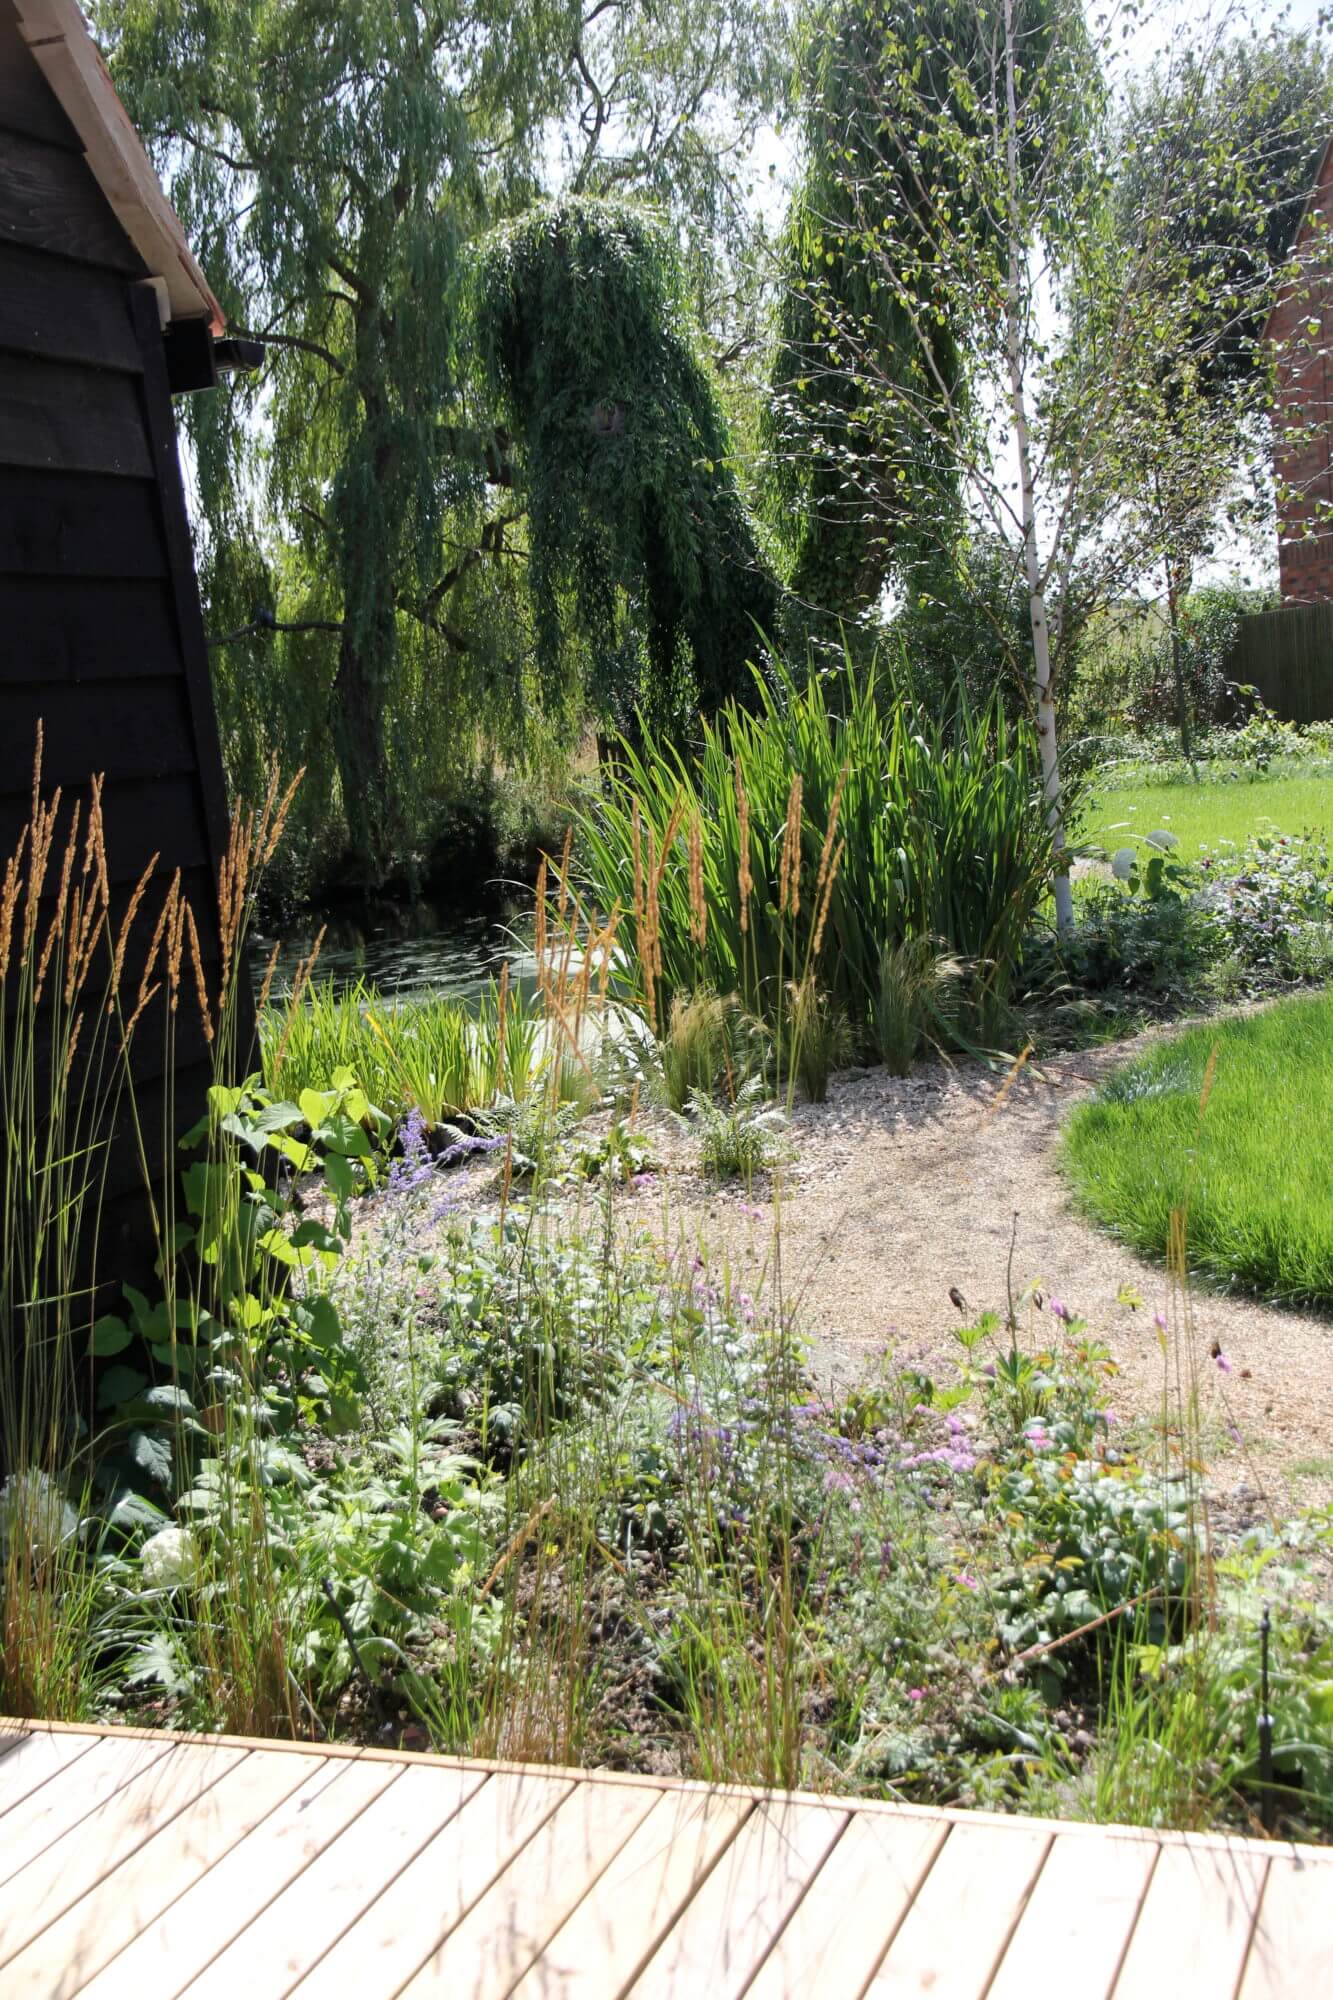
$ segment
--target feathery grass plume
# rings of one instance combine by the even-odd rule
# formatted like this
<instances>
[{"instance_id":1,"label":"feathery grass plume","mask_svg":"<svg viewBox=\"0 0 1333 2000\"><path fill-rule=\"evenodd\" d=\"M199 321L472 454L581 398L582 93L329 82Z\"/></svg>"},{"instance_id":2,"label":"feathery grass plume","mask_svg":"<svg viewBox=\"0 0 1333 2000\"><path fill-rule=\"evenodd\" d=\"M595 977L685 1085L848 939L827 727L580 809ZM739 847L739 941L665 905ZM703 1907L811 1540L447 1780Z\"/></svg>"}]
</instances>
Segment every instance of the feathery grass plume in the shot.
<instances>
[{"instance_id":1,"label":"feathery grass plume","mask_svg":"<svg viewBox=\"0 0 1333 2000\"><path fill-rule=\"evenodd\" d=\"M828 878L839 819L842 798L850 767L845 761L837 777L829 810L816 876L815 897L818 904ZM832 860L833 870L836 874L836 860ZM814 947L817 955L818 944ZM822 923L818 928L822 931Z\"/></svg>"},{"instance_id":2,"label":"feathery grass plume","mask_svg":"<svg viewBox=\"0 0 1333 2000\"><path fill-rule=\"evenodd\" d=\"M76 801L69 835L66 842L54 911L38 961L34 994L34 1005L40 1004L50 963L57 939L64 936L69 915L70 887L77 845L80 816L80 803Z\"/></svg>"},{"instance_id":3,"label":"feathery grass plume","mask_svg":"<svg viewBox=\"0 0 1333 2000\"><path fill-rule=\"evenodd\" d=\"M659 1030L656 996L658 961L656 932L660 914L653 888L655 877L655 832L650 824L647 839L647 878L644 885L642 910L638 920L636 942L642 978L645 1011L655 1033Z\"/></svg>"},{"instance_id":4,"label":"feathery grass plume","mask_svg":"<svg viewBox=\"0 0 1333 2000\"><path fill-rule=\"evenodd\" d=\"M691 934L697 946L702 950L706 946L708 909L704 886L701 819L697 810L690 818L688 859L691 918Z\"/></svg>"},{"instance_id":5,"label":"feathery grass plume","mask_svg":"<svg viewBox=\"0 0 1333 2000\"><path fill-rule=\"evenodd\" d=\"M563 922L565 916L569 891L569 867L573 836L572 824L566 828L558 872L559 888L557 903L557 916Z\"/></svg>"},{"instance_id":6,"label":"feathery grass plume","mask_svg":"<svg viewBox=\"0 0 1333 2000\"><path fill-rule=\"evenodd\" d=\"M166 973L169 998L169 1011L174 1016L178 1009L186 923L186 899L179 890L179 870L177 876L177 891L165 939Z\"/></svg>"},{"instance_id":7,"label":"feathery grass plume","mask_svg":"<svg viewBox=\"0 0 1333 2000\"><path fill-rule=\"evenodd\" d=\"M502 965L497 995L496 1007L495 1070L495 1086L497 1094L502 1094L505 1088L507 1063L506 1032L510 974L509 963L506 959Z\"/></svg>"},{"instance_id":8,"label":"feathery grass plume","mask_svg":"<svg viewBox=\"0 0 1333 2000\"><path fill-rule=\"evenodd\" d=\"M662 983L661 936L662 889L664 874L679 831L684 812L683 795L678 787L662 834L660 850L656 846L655 829L650 825L648 832L647 872L644 890L644 917L647 939L645 969L649 973L647 999L650 1019L657 1028L657 995Z\"/></svg>"},{"instance_id":9,"label":"feathery grass plume","mask_svg":"<svg viewBox=\"0 0 1333 2000\"><path fill-rule=\"evenodd\" d=\"M63 1083L67 1086L70 1079L84 1021L84 1013L81 1009L74 1018L66 1053L63 1074Z\"/></svg>"},{"instance_id":10,"label":"feathery grass plume","mask_svg":"<svg viewBox=\"0 0 1333 2000\"><path fill-rule=\"evenodd\" d=\"M99 868L86 867L78 895L82 899L80 913L72 918L71 929L72 963L67 972L65 1002L69 1006L76 989L82 989L90 973L93 955L109 922L109 910L102 891L107 878L104 862ZM90 813L90 833L95 829L100 844L100 814L95 821Z\"/></svg>"},{"instance_id":11,"label":"feathery grass plume","mask_svg":"<svg viewBox=\"0 0 1333 2000\"><path fill-rule=\"evenodd\" d=\"M181 893L181 871L177 868L174 873L166 893L150 942L141 973L135 1008L126 1031L133 1028L160 986L161 982L153 983L153 975L165 941L173 924L175 908Z\"/></svg>"},{"instance_id":12,"label":"feathery grass plume","mask_svg":"<svg viewBox=\"0 0 1333 2000\"><path fill-rule=\"evenodd\" d=\"M307 956L298 960L286 1009L283 1027L273 1062L273 1074L280 1075L294 1024L301 1009L303 995L310 982L326 935L327 925L321 925Z\"/></svg>"},{"instance_id":13,"label":"feathery grass plume","mask_svg":"<svg viewBox=\"0 0 1333 2000\"><path fill-rule=\"evenodd\" d=\"M267 961L258 998L257 1013L261 1018L268 1008L281 949L281 940L277 940L274 944Z\"/></svg>"},{"instance_id":14,"label":"feathery grass plume","mask_svg":"<svg viewBox=\"0 0 1333 2000\"><path fill-rule=\"evenodd\" d=\"M846 846L844 838L836 846L823 876L818 900L817 917L811 948L811 960L817 963L821 955L826 925L833 892Z\"/></svg>"},{"instance_id":15,"label":"feathery grass plume","mask_svg":"<svg viewBox=\"0 0 1333 2000\"><path fill-rule=\"evenodd\" d=\"M133 889L116 936L109 996L107 1003L109 1013L114 1009L119 993L131 931L161 854L155 851Z\"/></svg>"},{"instance_id":16,"label":"feathery grass plume","mask_svg":"<svg viewBox=\"0 0 1333 2000\"><path fill-rule=\"evenodd\" d=\"M0 889L0 985L7 979L12 949L14 930L14 917L22 884L23 858L27 848L30 828L26 824L21 831L17 846L6 862L3 885Z\"/></svg>"},{"instance_id":17,"label":"feathery grass plume","mask_svg":"<svg viewBox=\"0 0 1333 2000\"><path fill-rule=\"evenodd\" d=\"M88 844L102 906L110 923L111 894L106 855L106 843L103 807L104 774L97 774L92 781L89 806Z\"/></svg>"},{"instance_id":18,"label":"feathery grass plume","mask_svg":"<svg viewBox=\"0 0 1333 2000\"><path fill-rule=\"evenodd\" d=\"M198 931L192 908L187 899L184 904L191 959L201 1020L206 1041L211 1046L214 1040L214 1031L202 961Z\"/></svg>"},{"instance_id":19,"label":"feathery grass plume","mask_svg":"<svg viewBox=\"0 0 1333 2000\"><path fill-rule=\"evenodd\" d=\"M305 775L306 766L301 766L279 798L258 842L258 866L263 870L272 859L281 841L291 806ZM275 763L273 770L276 777L277 768Z\"/></svg>"},{"instance_id":20,"label":"feathery grass plume","mask_svg":"<svg viewBox=\"0 0 1333 2000\"><path fill-rule=\"evenodd\" d=\"M781 913L795 919L799 916L802 832L802 811L803 781L799 771L793 775L788 795L780 868L779 907Z\"/></svg>"}]
</instances>

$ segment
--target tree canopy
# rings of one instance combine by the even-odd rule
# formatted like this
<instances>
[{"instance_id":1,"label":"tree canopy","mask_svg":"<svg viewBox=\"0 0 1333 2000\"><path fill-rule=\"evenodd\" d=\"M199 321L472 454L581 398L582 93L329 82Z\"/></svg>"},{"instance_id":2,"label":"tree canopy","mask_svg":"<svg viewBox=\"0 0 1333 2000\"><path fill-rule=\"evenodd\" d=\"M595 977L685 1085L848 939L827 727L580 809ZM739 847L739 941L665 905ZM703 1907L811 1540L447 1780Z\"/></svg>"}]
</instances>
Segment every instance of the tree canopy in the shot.
<instances>
[{"instance_id":1,"label":"tree canopy","mask_svg":"<svg viewBox=\"0 0 1333 2000\"><path fill-rule=\"evenodd\" d=\"M614 663L596 653L612 629L660 652L688 612L684 549L650 577L632 555L612 550L609 580L644 586L591 632L579 632L551 600L560 566L539 534L536 605L529 597L524 441L501 417L470 324L477 245L569 181L590 193L649 193L675 218L697 268L724 256L738 226L735 157L781 87L781 14L759 0L696 0L664 10L640 0L360 0L101 0L95 11L117 81L166 170L170 192L233 325L267 342L263 377L190 410L202 519L201 575L215 638L220 709L234 779L271 748L312 767L304 802L312 840L343 819L361 880L382 878L393 857L420 845L449 772L486 744L514 755L563 679L614 684ZM720 497L729 483L722 418L695 377L674 405L667 391L656 415L704 425ZM695 556L714 623L729 586L711 539ZM664 323L663 350L686 388L688 341ZM748 613L756 578L748 561L736 584ZM586 539L605 542L618 523L604 511ZM640 551L650 524L641 514L624 531ZM707 501L705 475L689 460L695 497ZM668 299L661 247L651 280ZM597 502L587 482L563 497ZM684 464L673 443L659 463ZM638 472L645 508L651 468Z\"/></svg>"},{"instance_id":2,"label":"tree canopy","mask_svg":"<svg viewBox=\"0 0 1333 2000\"><path fill-rule=\"evenodd\" d=\"M1264 407L1262 329L1333 104L1320 37L1189 32L1152 66L1113 76L1119 26L1070 0L805 0L794 45L784 0L93 0L113 69L234 327L268 343L263 374L189 406L203 581L232 782L251 790L269 753L310 768L301 806L306 847L324 873L344 846L363 885L428 849L445 800L472 764L517 763L595 720L623 727L639 713L678 728L738 692L765 633L842 658L842 620L878 630L891 600L919 612L978 591L1013 669L1012 585L1021 579L1030 605L1034 715L1053 745L1052 690L1080 611L1168 563L1168 593L1182 586ZM795 187L774 256L744 185L756 136L796 105Z\"/></svg>"}]
</instances>

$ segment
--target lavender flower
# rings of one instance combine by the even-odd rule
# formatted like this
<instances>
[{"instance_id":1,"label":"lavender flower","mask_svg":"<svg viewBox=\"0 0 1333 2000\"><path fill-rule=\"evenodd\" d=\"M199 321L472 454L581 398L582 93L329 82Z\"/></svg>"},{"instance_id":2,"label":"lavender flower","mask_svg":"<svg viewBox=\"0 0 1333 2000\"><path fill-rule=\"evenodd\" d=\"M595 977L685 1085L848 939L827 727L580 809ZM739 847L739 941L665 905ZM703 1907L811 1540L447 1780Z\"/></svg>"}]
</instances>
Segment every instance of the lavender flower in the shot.
<instances>
[{"instance_id":1,"label":"lavender flower","mask_svg":"<svg viewBox=\"0 0 1333 2000\"><path fill-rule=\"evenodd\" d=\"M414 1105L399 1130L400 1156L393 1161L387 1180L387 1193L400 1198L409 1195L430 1179L433 1170L426 1133L425 1120L419 1108Z\"/></svg>"}]
</instances>

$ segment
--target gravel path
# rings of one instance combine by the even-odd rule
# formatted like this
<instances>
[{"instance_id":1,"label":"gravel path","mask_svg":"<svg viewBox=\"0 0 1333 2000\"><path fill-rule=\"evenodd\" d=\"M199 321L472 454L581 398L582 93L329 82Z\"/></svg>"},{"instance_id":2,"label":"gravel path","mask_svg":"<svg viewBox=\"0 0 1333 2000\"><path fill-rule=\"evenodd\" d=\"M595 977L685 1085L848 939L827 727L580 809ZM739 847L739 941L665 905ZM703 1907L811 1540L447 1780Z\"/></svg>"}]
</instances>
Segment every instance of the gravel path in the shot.
<instances>
[{"instance_id":1,"label":"gravel path","mask_svg":"<svg viewBox=\"0 0 1333 2000\"><path fill-rule=\"evenodd\" d=\"M1011 1237L1015 1295L1031 1282L1066 1301L1110 1348L1121 1373L1111 1396L1118 1418L1153 1420L1161 1411L1164 1363L1153 1313L1164 1312L1198 1361L1212 1487L1238 1517L1333 1499L1333 1321L1194 1289L1186 1302L1173 1305L1166 1275L1076 1215L1056 1160L1060 1127L1073 1105L1131 1045L1034 1062L1009 1081L977 1065L939 1066L900 1081L877 1071L836 1079L825 1106L798 1106L789 1125L796 1155L771 1188L749 1197L711 1190L687 1164L689 1148L667 1140L670 1172L634 1200L674 1241L702 1240L713 1265L725 1263L741 1287L769 1301L781 1294L812 1343L815 1372L832 1387L866 1378L889 1349L897 1360L946 1365L958 1353L950 1335L961 1319L949 1291L956 1287L972 1312L1004 1308ZM1233 1366L1225 1375L1209 1355L1216 1341ZM772 1246L780 1211L780 1267Z\"/></svg>"}]
</instances>

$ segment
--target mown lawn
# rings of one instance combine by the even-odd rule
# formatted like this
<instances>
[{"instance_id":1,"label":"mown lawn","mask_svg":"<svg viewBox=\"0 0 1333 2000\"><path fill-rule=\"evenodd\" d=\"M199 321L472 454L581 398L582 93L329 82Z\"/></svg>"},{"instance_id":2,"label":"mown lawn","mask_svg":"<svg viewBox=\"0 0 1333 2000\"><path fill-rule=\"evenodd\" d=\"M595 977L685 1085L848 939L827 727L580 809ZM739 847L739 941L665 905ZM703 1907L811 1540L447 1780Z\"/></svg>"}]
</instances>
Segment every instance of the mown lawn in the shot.
<instances>
[{"instance_id":1,"label":"mown lawn","mask_svg":"<svg viewBox=\"0 0 1333 2000\"><path fill-rule=\"evenodd\" d=\"M1261 1296L1333 1308L1333 1151L1329 1139L1329 1107L1333 1100L1333 993L1291 999L1244 1019L1193 1029L1119 1069L1074 1116L1065 1135L1064 1160L1080 1202L1094 1219L1113 1230L1142 1255L1165 1256L1172 1208L1187 1205L1190 1267L1222 1285L1234 1284ZM1211 1092L1201 1112L1204 1075L1214 1046L1217 1057Z\"/></svg>"},{"instance_id":2,"label":"mown lawn","mask_svg":"<svg viewBox=\"0 0 1333 2000\"><path fill-rule=\"evenodd\" d=\"M1333 779L1323 771L1310 771L1231 781L1205 778L1201 783L1154 784L1150 782L1104 788L1094 783L1079 828L1079 839L1112 849L1161 827L1177 835L1181 859L1194 859L1201 850L1229 840L1242 848L1253 836L1274 827L1281 833L1297 834L1307 830L1333 830Z\"/></svg>"}]
</instances>

